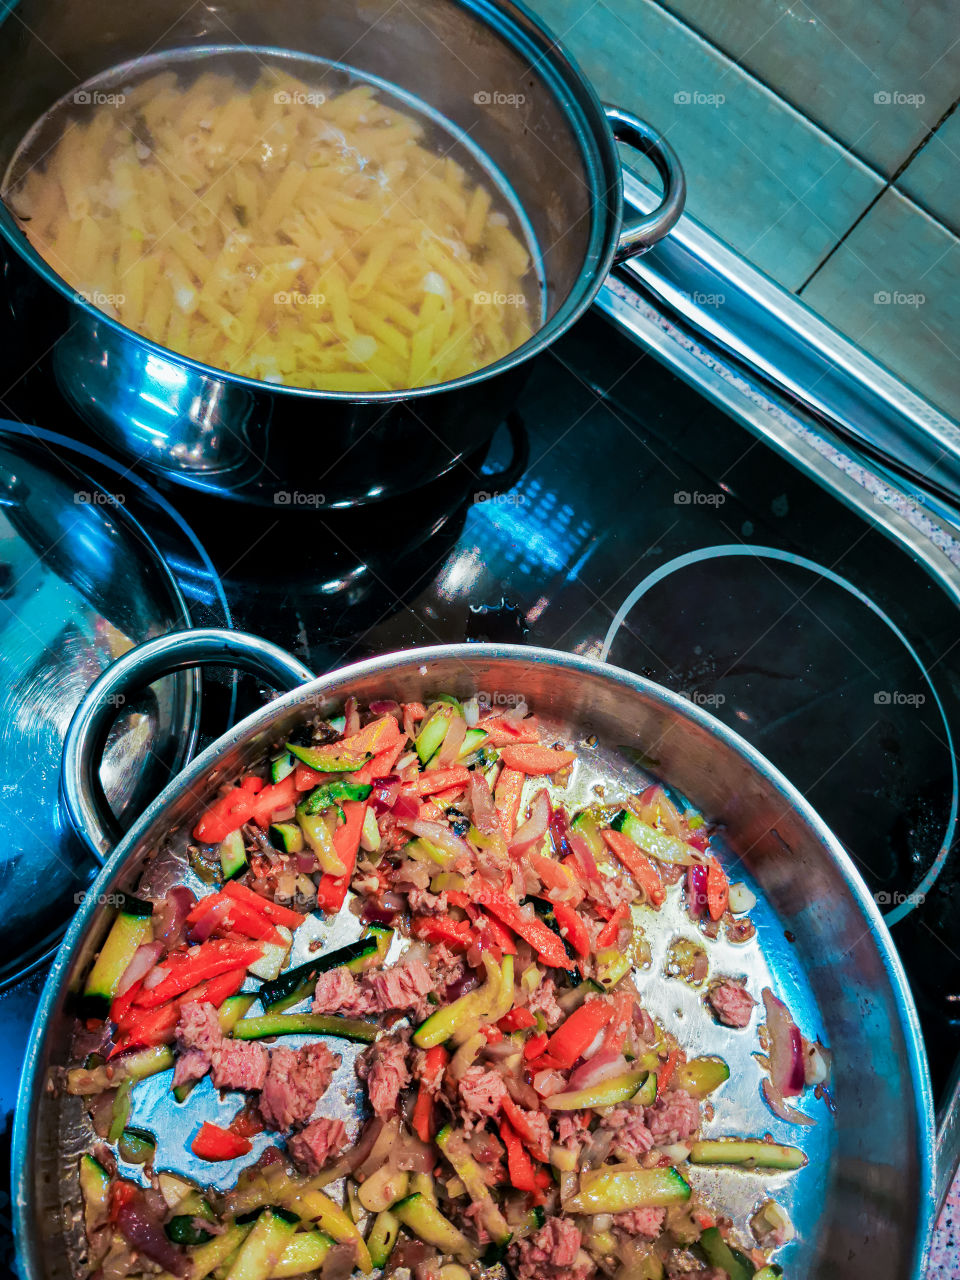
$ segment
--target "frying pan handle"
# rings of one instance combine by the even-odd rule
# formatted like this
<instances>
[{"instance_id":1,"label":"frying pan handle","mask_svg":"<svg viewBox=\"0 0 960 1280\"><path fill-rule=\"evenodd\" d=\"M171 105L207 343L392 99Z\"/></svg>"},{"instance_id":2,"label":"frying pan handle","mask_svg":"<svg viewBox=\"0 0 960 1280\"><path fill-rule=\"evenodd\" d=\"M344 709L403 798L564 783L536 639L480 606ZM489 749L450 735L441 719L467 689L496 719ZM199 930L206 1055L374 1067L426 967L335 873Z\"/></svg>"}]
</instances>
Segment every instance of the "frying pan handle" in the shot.
<instances>
[{"instance_id":1,"label":"frying pan handle","mask_svg":"<svg viewBox=\"0 0 960 1280\"><path fill-rule=\"evenodd\" d=\"M173 672L198 665L225 665L245 670L286 691L314 679L312 671L282 649L260 637L219 629L198 629L171 633L138 645L110 665L87 691L76 710L65 735L60 782L61 803L71 823L98 861L103 861L122 834L107 802L99 779L99 768L109 729L124 698Z\"/></svg>"},{"instance_id":2,"label":"frying pan handle","mask_svg":"<svg viewBox=\"0 0 960 1280\"><path fill-rule=\"evenodd\" d=\"M614 105L604 104L603 109L615 139L639 150L653 162L663 182L663 195L660 203L652 212L624 219L614 257L616 263L645 252L667 234L677 222L683 210L686 196L686 184L683 169L675 152L664 136L640 118Z\"/></svg>"}]
</instances>

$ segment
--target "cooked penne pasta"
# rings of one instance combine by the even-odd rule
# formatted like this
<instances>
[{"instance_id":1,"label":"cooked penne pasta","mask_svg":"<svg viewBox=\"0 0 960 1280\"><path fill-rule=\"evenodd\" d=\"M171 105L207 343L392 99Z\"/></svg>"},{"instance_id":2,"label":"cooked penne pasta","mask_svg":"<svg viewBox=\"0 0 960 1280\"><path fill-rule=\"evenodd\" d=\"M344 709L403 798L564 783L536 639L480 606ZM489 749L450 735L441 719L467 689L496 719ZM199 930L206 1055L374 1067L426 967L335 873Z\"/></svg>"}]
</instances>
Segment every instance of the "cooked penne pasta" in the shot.
<instances>
[{"instance_id":1,"label":"cooked penne pasta","mask_svg":"<svg viewBox=\"0 0 960 1280\"><path fill-rule=\"evenodd\" d=\"M529 339L539 321L541 299L519 220L475 161L464 164L448 152L459 145L411 112L389 105L374 86L360 82L336 92L299 78L282 65L260 66L252 84L207 64L200 74L194 61L147 76L108 102L102 93L64 117L59 137L38 163L19 174L15 161L4 195L35 247L76 291L116 319L162 345L224 370L273 383L348 393L398 391L458 377L489 364Z\"/></svg>"}]
</instances>

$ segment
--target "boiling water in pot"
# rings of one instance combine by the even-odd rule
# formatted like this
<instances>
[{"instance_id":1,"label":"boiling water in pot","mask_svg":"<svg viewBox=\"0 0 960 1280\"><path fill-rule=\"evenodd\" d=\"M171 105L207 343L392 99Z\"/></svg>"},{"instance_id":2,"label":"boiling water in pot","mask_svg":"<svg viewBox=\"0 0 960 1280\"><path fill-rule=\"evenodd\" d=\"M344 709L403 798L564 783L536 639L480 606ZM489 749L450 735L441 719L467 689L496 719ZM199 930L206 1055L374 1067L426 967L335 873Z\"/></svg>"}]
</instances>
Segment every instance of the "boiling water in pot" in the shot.
<instances>
[{"instance_id":1,"label":"boiling water in pot","mask_svg":"<svg viewBox=\"0 0 960 1280\"><path fill-rule=\"evenodd\" d=\"M63 97L28 132L7 169L2 193L35 248L84 299L159 344L215 367L269 383L361 394L441 383L475 371L520 346L543 321L545 298L541 265L531 228L508 183L467 135L424 104L384 82L314 58L270 50L189 49L170 52L111 69Z\"/></svg>"}]
</instances>

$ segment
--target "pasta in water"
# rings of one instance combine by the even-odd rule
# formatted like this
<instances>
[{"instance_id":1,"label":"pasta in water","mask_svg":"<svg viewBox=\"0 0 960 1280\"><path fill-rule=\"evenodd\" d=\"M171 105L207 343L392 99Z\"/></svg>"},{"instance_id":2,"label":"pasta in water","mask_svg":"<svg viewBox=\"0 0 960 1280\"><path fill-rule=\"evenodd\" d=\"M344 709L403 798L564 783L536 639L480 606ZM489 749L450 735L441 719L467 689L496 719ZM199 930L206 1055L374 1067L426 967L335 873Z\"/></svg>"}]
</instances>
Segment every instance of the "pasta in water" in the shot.
<instances>
[{"instance_id":1,"label":"pasta in water","mask_svg":"<svg viewBox=\"0 0 960 1280\"><path fill-rule=\"evenodd\" d=\"M274 65L247 89L233 75L207 70L186 87L170 69L74 113L39 164L14 179L5 196L35 248L77 292L121 322L165 347L230 372L277 384L355 393L402 390L458 378L501 358L530 337L540 301L529 254L495 185L478 180L451 155L431 146L420 120L379 100L374 86L360 83L326 95Z\"/></svg>"}]
</instances>

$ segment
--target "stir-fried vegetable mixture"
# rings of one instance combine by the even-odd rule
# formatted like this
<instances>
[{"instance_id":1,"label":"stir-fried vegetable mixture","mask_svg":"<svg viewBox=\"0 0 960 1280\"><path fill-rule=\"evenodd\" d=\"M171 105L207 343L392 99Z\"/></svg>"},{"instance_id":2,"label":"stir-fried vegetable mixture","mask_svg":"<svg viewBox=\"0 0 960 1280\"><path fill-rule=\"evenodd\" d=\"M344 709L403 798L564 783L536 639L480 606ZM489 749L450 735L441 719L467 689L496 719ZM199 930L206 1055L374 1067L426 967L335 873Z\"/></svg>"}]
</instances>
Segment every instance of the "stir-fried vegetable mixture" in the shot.
<instances>
[{"instance_id":1,"label":"stir-fried vegetable mixture","mask_svg":"<svg viewBox=\"0 0 960 1280\"><path fill-rule=\"evenodd\" d=\"M190 861L211 889L199 899L185 886L125 897L86 981L66 1091L84 1097L98 1139L79 1166L88 1249L85 1273L253 1280L311 1274L335 1280L381 1268L409 1280L461 1280L488 1275L528 1280L657 1280L680 1275L708 1280L772 1280L770 1253L794 1234L788 1216L764 1191L764 1170L794 1171L806 1162L801 1150L760 1137L700 1138L703 1110L730 1074L721 1056L694 1058L645 1009L633 979L648 929L670 895L682 895L706 942L723 928L734 941L750 937L752 894L727 880L702 817L673 803L661 787L609 797L573 812L562 802L578 753L549 740L526 707L502 716L444 696L432 704L376 702L362 714L350 698L340 718L309 726L221 794L196 823ZM198 1117L189 1146L201 1161L241 1161L235 1187L222 1194L164 1170L158 1135L129 1123L139 1082L170 1068L177 1105L191 1108L190 1092L205 1077L237 1099L236 1115L226 1127ZM828 1078L828 1052L804 1039L783 1002L764 989L763 1091L773 1110L794 1124L813 1123L785 1101ZM690 1166L738 1164L756 1181L758 1207L747 1238L736 1238L721 1205L702 1204L689 1185ZM329 915L353 911L360 937L340 949L308 948L306 961L289 961L296 932L313 912ZM705 987L704 1016L730 1029L746 1029L760 1009L744 982L728 977ZM361 1046L354 1066L367 1106L357 1122L333 1116L330 1085L348 1042ZM696 983L701 947L674 961Z\"/></svg>"}]
</instances>

